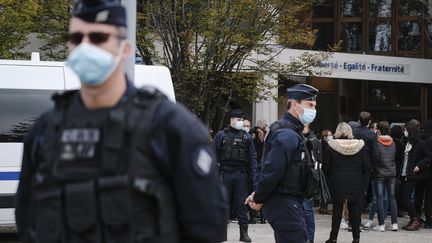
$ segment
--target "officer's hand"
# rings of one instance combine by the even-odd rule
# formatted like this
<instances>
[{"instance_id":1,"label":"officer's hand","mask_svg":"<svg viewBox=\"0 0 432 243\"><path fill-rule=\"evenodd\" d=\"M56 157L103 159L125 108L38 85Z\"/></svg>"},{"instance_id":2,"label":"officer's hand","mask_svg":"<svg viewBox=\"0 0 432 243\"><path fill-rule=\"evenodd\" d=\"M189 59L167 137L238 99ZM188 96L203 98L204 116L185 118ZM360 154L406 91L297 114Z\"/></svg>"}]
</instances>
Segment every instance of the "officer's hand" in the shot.
<instances>
[{"instance_id":1,"label":"officer's hand","mask_svg":"<svg viewBox=\"0 0 432 243\"><path fill-rule=\"evenodd\" d=\"M253 197L255 193L254 191L252 194L247 197L244 204L246 204L250 205L250 203L254 203L253 198Z\"/></svg>"},{"instance_id":2,"label":"officer's hand","mask_svg":"<svg viewBox=\"0 0 432 243\"><path fill-rule=\"evenodd\" d=\"M249 207L250 207L255 210L258 211L260 211L263 206L263 204L258 204L254 202L250 202L252 203L249 203Z\"/></svg>"}]
</instances>

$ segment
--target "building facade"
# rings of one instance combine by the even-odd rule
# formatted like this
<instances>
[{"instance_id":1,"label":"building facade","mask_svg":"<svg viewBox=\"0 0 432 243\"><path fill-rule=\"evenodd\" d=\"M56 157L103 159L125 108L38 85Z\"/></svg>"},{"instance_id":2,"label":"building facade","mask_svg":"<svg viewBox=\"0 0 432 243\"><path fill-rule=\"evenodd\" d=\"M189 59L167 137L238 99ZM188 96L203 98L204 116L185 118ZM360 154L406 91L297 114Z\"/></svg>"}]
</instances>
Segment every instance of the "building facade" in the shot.
<instances>
[{"instance_id":1,"label":"building facade","mask_svg":"<svg viewBox=\"0 0 432 243\"><path fill-rule=\"evenodd\" d=\"M320 91L317 108L318 112L316 121L312 124L313 130L320 131L326 129L334 130L338 122L356 120L359 112L364 110L371 111L374 121L387 120L391 123L403 123L413 119L421 120L432 119L432 24L430 20L432 16L432 4L424 4L418 0L326 0L323 4L314 8L311 21L313 26L318 32L314 50L325 50L330 46L340 42L340 50L328 60L322 63L322 69L332 73L322 77L305 77L301 76L280 78L278 81L281 86L278 91L278 96L286 96L286 88L297 82L304 82L317 87ZM271 121L278 119L286 110L286 105L270 101L253 105L256 119L264 117ZM302 50L288 50L279 56L281 62L289 62L290 58L301 54Z\"/></svg>"}]
</instances>

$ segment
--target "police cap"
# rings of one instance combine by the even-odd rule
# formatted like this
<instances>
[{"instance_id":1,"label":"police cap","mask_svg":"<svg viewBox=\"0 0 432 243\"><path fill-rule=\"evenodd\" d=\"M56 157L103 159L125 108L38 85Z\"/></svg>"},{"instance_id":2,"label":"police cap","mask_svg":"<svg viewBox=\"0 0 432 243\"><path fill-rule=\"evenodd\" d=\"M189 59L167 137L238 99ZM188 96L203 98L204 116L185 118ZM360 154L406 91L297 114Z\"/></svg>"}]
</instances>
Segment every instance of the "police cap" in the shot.
<instances>
[{"instance_id":1,"label":"police cap","mask_svg":"<svg viewBox=\"0 0 432 243\"><path fill-rule=\"evenodd\" d=\"M245 118L245 113L240 109L233 109L230 113L230 118Z\"/></svg>"},{"instance_id":2,"label":"police cap","mask_svg":"<svg viewBox=\"0 0 432 243\"><path fill-rule=\"evenodd\" d=\"M119 0L78 0L75 7L73 11L73 16L81 19L87 22L94 23L100 23L118 26L127 27L126 12L125 8L121 4Z\"/></svg>"},{"instance_id":3,"label":"police cap","mask_svg":"<svg viewBox=\"0 0 432 243\"><path fill-rule=\"evenodd\" d=\"M318 94L318 90L315 88L309 85L303 84L297 84L287 89L288 95L288 99L303 100L315 101Z\"/></svg>"}]
</instances>

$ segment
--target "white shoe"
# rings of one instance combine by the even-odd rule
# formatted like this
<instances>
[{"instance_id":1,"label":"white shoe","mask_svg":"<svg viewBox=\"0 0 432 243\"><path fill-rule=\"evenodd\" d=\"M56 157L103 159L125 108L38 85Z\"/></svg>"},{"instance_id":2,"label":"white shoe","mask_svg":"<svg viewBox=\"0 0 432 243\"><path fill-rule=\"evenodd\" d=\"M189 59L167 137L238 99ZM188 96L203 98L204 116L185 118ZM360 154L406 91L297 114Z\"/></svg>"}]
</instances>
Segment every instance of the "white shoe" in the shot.
<instances>
[{"instance_id":1,"label":"white shoe","mask_svg":"<svg viewBox=\"0 0 432 243\"><path fill-rule=\"evenodd\" d=\"M374 226L373 231L375 231L384 232L385 230L385 225L380 225L375 227Z\"/></svg>"},{"instance_id":2,"label":"white shoe","mask_svg":"<svg viewBox=\"0 0 432 243\"><path fill-rule=\"evenodd\" d=\"M349 226L345 221L343 218L340 224L340 229L347 229Z\"/></svg>"},{"instance_id":3,"label":"white shoe","mask_svg":"<svg viewBox=\"0 0 432 243\"><path fill-rule=\"evenodd\" d=\"M393 225L392 223L391 230L394 231L398 231L398 225L399 224L395 223Z\"/></svg>"},{"instance_id":4,"label":"white shoe","mask_svg":"<svg viewBox=\"0 0 432 243\"><path fill-rule=\"evenodd\" d=\"M364 229L370 229L371 225L372 227L373 221L372 220L368 220L366 224L364 225Z\"/></svg>"}]
</instances>

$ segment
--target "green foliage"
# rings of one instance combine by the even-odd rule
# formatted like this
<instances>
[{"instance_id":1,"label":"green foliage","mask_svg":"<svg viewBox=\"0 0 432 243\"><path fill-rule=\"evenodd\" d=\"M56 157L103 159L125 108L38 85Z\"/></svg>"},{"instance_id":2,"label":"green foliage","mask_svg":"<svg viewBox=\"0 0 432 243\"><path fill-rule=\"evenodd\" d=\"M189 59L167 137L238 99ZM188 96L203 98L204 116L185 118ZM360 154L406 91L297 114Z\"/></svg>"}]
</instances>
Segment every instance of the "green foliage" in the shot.
<instances>
[{"instance_id":1,"label":"green foliage","mask_svg":"<svg viewBox=\"0 0 432 243\"><path fill-rule=\"evenodd\" d=\"M72 0L37 0L39 4L40 8L39 14L36 16L35 25L33 30L37 35L40 40L44 41L44 45L40 49L41 55L43 60L50 60L63 61L67 55L67 51L65 37L67 37L69 20L71 15Z\"/></svg>"},{"instance_id":2,"label":"green foliage","mask_svg":"<svg viewBox=\"0 0 432 243\"><path fill-rule=\"evenodd\" d=\"M306 63L291 65L283 65L275 61L277 54L274 49L281 50L285 47L311 47L315 40L315 33L308 20L311 7L316 3L322 1L312 0L140 0L139 16L143 16L142 22L137 24L139 33L138 48L145 43L144 49L151 49L153 43L161 43L163 49L162 62L170 68L172 73L178 100L185 104L209 126L213 125L216 113L227 109L231 101L238 97L242 97L251 102L261 101L272 96L271 92L277 85L263 79L267 75L294 73L308 69L322 59L309 57L303 59Z\"/></svg>"},{"instance_id":3,"label":"green foliage","mask_svg":"<svg viewBox=\"0 0 432 243\"><path fill-rule=\"evenodd\" d=\"M34 18L38 14L39 6L36 0L16 1L18 0L0 0L0 59L7 59L23 57L24 53L18 52L28 44L28 37L32 30Z\"/></svg>"}]
</instances>

